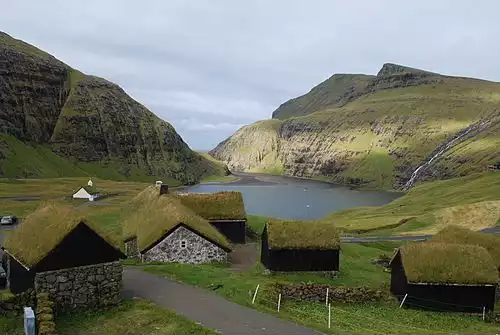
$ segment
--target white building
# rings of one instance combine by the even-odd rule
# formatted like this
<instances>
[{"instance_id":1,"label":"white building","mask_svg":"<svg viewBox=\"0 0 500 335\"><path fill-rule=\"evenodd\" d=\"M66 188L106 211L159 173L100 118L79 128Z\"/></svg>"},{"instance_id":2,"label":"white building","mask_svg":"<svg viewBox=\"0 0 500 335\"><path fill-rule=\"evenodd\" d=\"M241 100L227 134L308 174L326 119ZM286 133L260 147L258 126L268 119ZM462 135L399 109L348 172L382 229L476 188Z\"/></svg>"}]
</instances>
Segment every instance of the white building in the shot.
<instances>
[{"instance_id":1,"label":"white building","mask_svg":"<svg viewBox=\"0 0 500 335\"><path fill-rule=\"evenodd\" d=\"M75 199L88 199L89 201L93 201L99 197L99 194L96 193L92 191L92 189L88 187L81 187L80 189L73 194L72 198Z\"/></svg>"}]
</instances>

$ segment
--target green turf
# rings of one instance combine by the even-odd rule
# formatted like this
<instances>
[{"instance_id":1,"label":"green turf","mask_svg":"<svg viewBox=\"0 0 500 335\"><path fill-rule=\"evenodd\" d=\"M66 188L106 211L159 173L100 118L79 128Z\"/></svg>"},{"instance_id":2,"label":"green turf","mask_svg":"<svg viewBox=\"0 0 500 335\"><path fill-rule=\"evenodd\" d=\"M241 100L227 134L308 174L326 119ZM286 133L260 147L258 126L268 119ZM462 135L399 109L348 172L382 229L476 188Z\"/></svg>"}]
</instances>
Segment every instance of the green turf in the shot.
<instances>
[{"instance_id":1,"label":"green turf","mask_svg":"<svg viewBox=\"0 0 500 335\"><path fill-rule=\"evenodd\" d=\"M214 334L216 333L169 310L159 307L148 301L136 298L122 301L118 306L106 308L95 312L81 312L73 314L58 316L56 319L57 333L60 334Z\"/></svg>"}]
</instances>

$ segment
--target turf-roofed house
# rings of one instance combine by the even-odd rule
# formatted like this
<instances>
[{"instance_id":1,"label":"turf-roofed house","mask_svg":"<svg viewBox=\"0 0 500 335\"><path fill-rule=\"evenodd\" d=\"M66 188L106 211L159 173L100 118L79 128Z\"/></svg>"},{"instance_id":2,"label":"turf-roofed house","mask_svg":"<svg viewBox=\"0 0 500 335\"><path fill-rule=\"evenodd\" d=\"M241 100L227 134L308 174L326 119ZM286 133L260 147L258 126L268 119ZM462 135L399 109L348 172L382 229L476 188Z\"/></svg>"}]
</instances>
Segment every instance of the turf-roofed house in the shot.
<instances>
[{"instance_id":1,"label":"turf-roofed house","mask_svg":"<svg viewBox=\"0 0 500 335\"><path fill-rule=\"evenodd\" d=\"M495 234L487 234L470 230L459 226L449 225L432 237L431 242L438 242L454 244L464 244L475 245L483 247L490 253L499 271L500 271L500 236L496 236Z\"/></svg>"},{"instance_id":2,"label":"turf-roofed house","mask_svg":"<svg viewBox=\"0 0 500 335\"><path fill-rule=\"evenodd\" d=\"M183 205L178 195L168 193L163 184L161 187L149 186L134 198L130 207L131 212L123 224L124 239L126 252L129 257L138 257L144 262L174 262L196 264L214 262L225 262L231 249L229 241L205 219L196 214L193 210Z\"/></svg>"},{"instance_id":3,"label":"turf-roofed house","mask_svg":"<svg viewBox=\"0 0 500 335\"><path fill-rule=\"evenodd\" d=\"M181 194L181 200L182 204L192 209L197 214L207 220L233 243L245 243L245 235L246 216L243 198L241 192L218 192L214 193L189 193Z\"/></svg>"},{"instance_id":4,"label":"turf-roofed house","mask_svg":"<svg viewBox=\"0 0 500 335\"><path fill-rule=\"evenodd\" d=\"M340 246L339 233L332 223L318 222L284 221L272 219L265 226L262 236L261 262L269 269L275 271L339 271L339 252Z\"/></svg>"},{"instance_id":5,"label":"turf-roofed house","mask_svg":"<svg viewBox=\"0 0 500 335\"><path fill-rule=\"evenodd\" d=\"M438 311L454 311L478 313L485 311L490 311L494 309L496 287L499 279L497 269L491 256L485 248L475 245L453 244L430 242L408 244L398 249L390 263L391 271L391 292L400 299L403 305L415 308L420 308Z\"/></svg>"},{"instance_id":6,"label":"turf-roofed house","mask_svg":"<svg viewBox=\"0 0 500 335\"><path fill-rule=\"evenodd\" d=\"M101 234L91 226L85 217L80 215L70 206L49 204L28 215L21 225L7 235L4 245L4 264L7 270L7 285L13 293L19 293L34 288L37 293L47 292L56 305L56 310L66 310L98 307L119 302L122 279L122 267L118 259L125 258L124 254L109 241L105 235Z\"/></svg>"}]
</instances>

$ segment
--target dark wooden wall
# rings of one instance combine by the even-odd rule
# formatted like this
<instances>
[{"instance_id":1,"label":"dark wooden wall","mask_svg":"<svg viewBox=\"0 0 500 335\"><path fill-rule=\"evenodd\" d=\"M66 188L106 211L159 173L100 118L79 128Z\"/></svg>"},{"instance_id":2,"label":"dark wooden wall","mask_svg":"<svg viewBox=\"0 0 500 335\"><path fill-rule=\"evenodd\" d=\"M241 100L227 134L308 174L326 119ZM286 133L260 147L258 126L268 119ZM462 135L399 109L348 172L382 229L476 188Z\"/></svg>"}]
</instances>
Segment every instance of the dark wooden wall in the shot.
<instances>
[{"instance_id":1,"label":"dark wooden wall","mask_svg":"<svg viewBox=\"0 0 500 335\"><path fill-rule=\"evenodd\" d=\"M245 227L246 223L244 219L240 221L225 222L223 221L210 221L211 224L230 241L233 243L245 244L245 238L246 234Z\"/></svg>"}]
</instances>

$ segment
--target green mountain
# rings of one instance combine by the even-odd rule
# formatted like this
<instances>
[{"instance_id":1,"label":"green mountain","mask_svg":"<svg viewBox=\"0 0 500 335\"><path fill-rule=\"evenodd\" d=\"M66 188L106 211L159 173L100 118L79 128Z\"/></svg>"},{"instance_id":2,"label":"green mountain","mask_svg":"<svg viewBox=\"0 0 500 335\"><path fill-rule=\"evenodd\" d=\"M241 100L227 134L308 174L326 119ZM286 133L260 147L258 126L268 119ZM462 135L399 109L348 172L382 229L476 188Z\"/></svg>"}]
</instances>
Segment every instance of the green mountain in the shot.
<instances>
[{"instance_id":1,"label":"green mountain","mask_svg":"<svg viewBox=\"0 0 500 335\"><path fill-rule=\"evenodd\" d=\"M423 180L445 179L462 176L485 170L487 165L500 160L500 83L468 78L447 76L394 64L385 64L376 76L340 74L334 75L304 95L286 102L273 112L273 119L260 121L240 129L210 152L213 156L227 164L231 170L239 171L263 172L321 179L357 186L364 186L391 189L406 189Z\"/></svg>"},{"instance_id":2,"label":"green mountain","mask_svg":"<svg viewBox=\"0 0 500 335\"><path fill-rule=\"evenodd\" d=\"M118 86L104 79L83 74L33 46L0 32L0 177L49 177L90 175L104 178L150 180L157 178L175 179L183 183L195 183L205 175L224 174L225 170L191 150L170 124L160 119L142 105L130 97Z\"/></svg>"}]
</instances>

